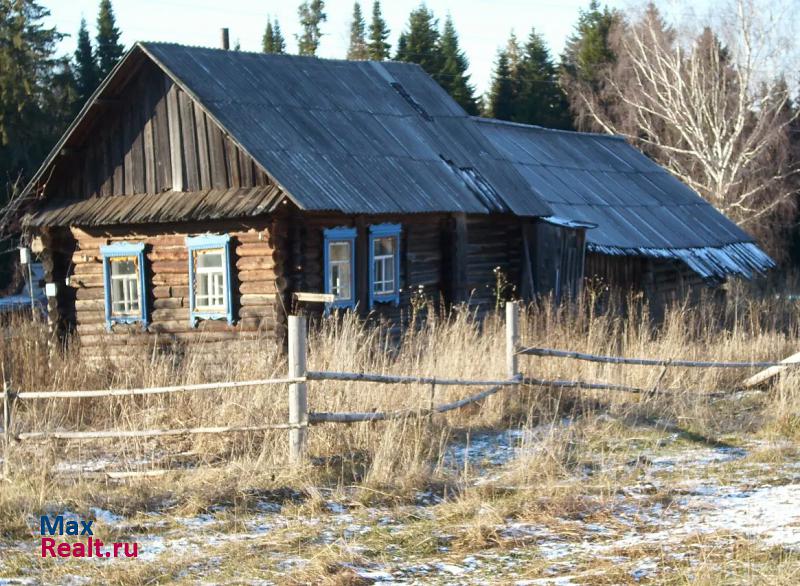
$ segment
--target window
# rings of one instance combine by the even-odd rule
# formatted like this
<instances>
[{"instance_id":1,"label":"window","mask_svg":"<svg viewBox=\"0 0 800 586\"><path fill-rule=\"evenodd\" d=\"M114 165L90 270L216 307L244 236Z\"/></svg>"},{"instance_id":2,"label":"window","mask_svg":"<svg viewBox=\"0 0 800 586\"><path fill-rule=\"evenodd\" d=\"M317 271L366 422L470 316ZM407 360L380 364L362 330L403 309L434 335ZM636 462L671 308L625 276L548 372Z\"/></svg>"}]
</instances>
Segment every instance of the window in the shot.
<instances>
[{"instance_id":1,"label":"window","mask_svg":"<svg viewBox=\"0 0 800 586\"><path fill-rule=\"evenodd\" d=\"M336 298L328 307L355 307L355 301L355 246L356 232L355 228L335 228L324 230L324 237L325 293L333 294Z\"/></svg>"},{"instance_id":2,"label":"window","mask_svg":"<svg viewBox=\"0 0 800 586\"><path fill-rule=\"evenodd\" d=\"M370 226L369 252L370 256L370 308L376 303L393 302L396 306L399 302L400 284L399 286L400 271L399 250L401 227L395 223Z\"/></svg>"},{"instance_id":3,"label":"window","mask_svg":"<svg viewBox=\"0 0 800 586\"><path fill-rule=\"evenodd\" d=\"M206 235L186 238L186 244L189 250L190 299L190 325L195 328L200 319L224 319L233 324L233 318L230 258L230 235Z\"/></svg>"},{"instance_id":4,"label":"window","mask_svg":"<svg viewBox=\"0 0 800 586\"><path fill-rule=\"evenodd\" d=\"M147 318L147 300L144 277L144 243L126 243L122 242L100 247L103 260L103 266L105 297L105 316L106 326L109 331L114 323L133 323L140 322L146 327Z\"/></svg>"}]
</instances>

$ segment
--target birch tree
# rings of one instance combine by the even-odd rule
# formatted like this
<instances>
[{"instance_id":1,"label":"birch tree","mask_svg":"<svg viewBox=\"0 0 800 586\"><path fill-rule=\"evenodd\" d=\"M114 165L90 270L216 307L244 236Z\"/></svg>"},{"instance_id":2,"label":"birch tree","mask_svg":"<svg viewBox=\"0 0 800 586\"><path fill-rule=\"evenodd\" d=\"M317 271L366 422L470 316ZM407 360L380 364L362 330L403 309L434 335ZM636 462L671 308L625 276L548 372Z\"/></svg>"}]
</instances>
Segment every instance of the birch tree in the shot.
<instances>
[{"instance_id":1,"label":"birch tree","mask_svg":"<svg viewBox=\"0 0 800 586\"><path fill-rule=\"evenodd\" d=\"M787 153L788 131L796 115L792 109L787 85L776 70L765 76L767 65L765 57L774 55L765 9L749 0L735 0L734 17L724 23L726 44L709 26L689 42L682 41L664 22L654 5L650 4L638 21L618 27L614 35L618 61L609 66L600 89L593 89L587 84L574 86L580 107L588 114L594 128L625 136L642 147L680 179L741 225L769 242L793 205L793 185L789 179L797 170Z\"/></svg>"}]
</instances>

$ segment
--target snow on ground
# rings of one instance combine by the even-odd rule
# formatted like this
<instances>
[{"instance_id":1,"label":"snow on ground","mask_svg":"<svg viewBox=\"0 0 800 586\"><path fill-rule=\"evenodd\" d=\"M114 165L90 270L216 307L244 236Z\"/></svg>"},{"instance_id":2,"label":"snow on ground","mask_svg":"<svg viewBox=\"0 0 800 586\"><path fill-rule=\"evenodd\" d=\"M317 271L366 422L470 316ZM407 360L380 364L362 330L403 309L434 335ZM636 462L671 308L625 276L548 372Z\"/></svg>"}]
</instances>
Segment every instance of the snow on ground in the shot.
<instances>
[{"instance_id":1,"label":"snow on ground","mask_svg":"<svg viewBox=\"0 0 800 586\"><path fill-rule=\"evenodd\" d=\"M745 460L749 449L724 447L689 448L646 457L639 480L612 498L609 522L594 522L563 518L561 528L509 519L494 528L499 539L509 545L503 548L479 549L469 555L457 555L450 545L455 528L446 526L432 535L440 544L433 554L408 554L392 544L375 561L341 562L342 567L371 582L422 583L470 583L499 580L525 585L589 584L603 569L579 570L580 561L597 560L614 565L628 563L630 579L638 582L660 574L666 559L679 560L692 553L681 545L694 535L721 536L735 533L768 546L777 546L800 551L800 467L790 462L769 465ZM91 510L99 534L108 529L131 532L125 539L138 541L141 553L138 562L151 563L183 556L199 556L212 561L218 549L232 543L260 545L260 555L269 550L270 539L286 539L285 531L310 530L319 546L335 546L356 555L368 549L359 542L377 530L402 535L410 511L416 519L433 519L432 507L442 500L429 493L420 493L416 506L355 508L332 499L324 503L324 514L285 516L279 503L264 500L246 516L237 518L233 531L216 513L226 513L225 506L187 519L151 513L143 523L140 516L135 523L100 507ZM493 477L517 455L526 432L510 430L504 432L475 434L450 447L442 465L454 471L469 468L472 483ZM305 567L318 549L311 543L293 554L272 553L278 571L290 571ZM630 558L626 550L643 546L660 547L662 556ZM518 576L533 560L544 565L543 575L528 579ZM3 554L17 551L21 546L0 541L0 576L4 575ZM649 497L666 488L675 496L669 505ZM0 577L0 584L32 583L29 577L21 576L15 581ZM729 466L725 475L708 474L713 466ZM37 540L31 540L31 568L35 568ZM81 583L79 575L71 583Z\"/></svg>"}]
</instances>

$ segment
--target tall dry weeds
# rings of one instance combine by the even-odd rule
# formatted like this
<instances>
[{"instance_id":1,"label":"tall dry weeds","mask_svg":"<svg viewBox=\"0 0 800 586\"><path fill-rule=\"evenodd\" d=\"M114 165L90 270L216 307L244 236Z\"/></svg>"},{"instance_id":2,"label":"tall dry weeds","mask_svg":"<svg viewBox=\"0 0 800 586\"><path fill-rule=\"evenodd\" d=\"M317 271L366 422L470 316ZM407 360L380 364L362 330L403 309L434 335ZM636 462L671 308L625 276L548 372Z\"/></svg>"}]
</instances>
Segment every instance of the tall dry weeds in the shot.
<instances>
[{"instance_id":1,"label":"tall dry weeds","mask_svg":"<svg viewBox=\"0 0 800 586\"><path fill-rule=\"evenodd\" d=\"M702 390L733 390L746 373L723 369L655 368L587 363L555 358L521 357L521 371L536 378L605 381L653 390L641 395L601 391L570 391L526 386L496 394L479 405L430 418L350 425L318 425L309 430L311 463L300 470L288 470L285 432L203 435L166 439L136 439L15 445L11 457L16 490L0 489L0 512L36 509L77 491L58 479L61 473L76 470L78 460L98 468L109 465L118 469L201 468L177 483L172 476L132 481L119 497L127 508L147 507L167 494L193 508L215 500L244 503L252 492L290 485L359 485L383 494L408 493L425 484L451 482L454 472L439 465L448 442L470 430L525 425L535 428L564 418L594 420L594 424L539 437L535 449L530 445L516 482L529 483L534 476L556 482L576 460L570 450L594 436L612 437L613 425L597 424L600 413L614 422L634 422L684 431L709 440L732 429L796 435L800 404L796 377L783 377L775 389L741 411L738 404L702 396ZM521 321L522 344L630 356L708 360L775 360L797 351L799 326L795 302L772 298L754 299L734 289L725 302L706 297L698 305L675 304L656 325L639 299L610 299L601 304L589 291L573 306L555 307L545 302L525 309ZM283 376L287 367L281 350L271 338L227 346L211 354L201 344L186 348L179 354L160 354L147 347L133 351L123 366L99 356L91 365L82 360L78 341L56 347L43 324L17 319L5 325L0 354L16 390L53 390L151 386ZM388 323L367 327L349 313L320 321L310 332L309 369L501 379L505 373L504 323L500 315L490 314L479 320L464 307L447 314L415 308L414 324L393 337ZM287 421L288 410L285 386L132 397L18 402L13 431L128 429L167 429L198 426L249 425ZM352 382L309 382L309 403L311 411L360 412L429 407L431 396L430 386L368 384ZM436 404L462 398L475 388L435 387ZM29 495L23 507L12 493ZM115 499L113 489L104 498Z\"/></svg>"}]
</instances>

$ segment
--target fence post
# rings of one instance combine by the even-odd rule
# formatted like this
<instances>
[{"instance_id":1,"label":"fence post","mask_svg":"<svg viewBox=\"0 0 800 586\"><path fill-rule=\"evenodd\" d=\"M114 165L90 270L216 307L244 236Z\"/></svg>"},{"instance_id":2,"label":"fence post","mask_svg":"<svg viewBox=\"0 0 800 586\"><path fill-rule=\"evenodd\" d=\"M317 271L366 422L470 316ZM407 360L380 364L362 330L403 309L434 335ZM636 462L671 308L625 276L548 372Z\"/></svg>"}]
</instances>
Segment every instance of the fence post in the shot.
<instances>
[{"instance_id":1,"label":"fence post","mask_svg":"<svg viewBox=\"0 0 800 586\"><path fill-rule=\"evenodd\" d=\"M506 356L507 378L512 379L519 377L518 358L517 354L519 337L519 306L518 302L506 302Z\"/></svg>"},{"instance_id":2,"label":"fence post","mask_svg":"<svg viewBox=\"0 0 800 586\"><path fill-rule=\"evenodd\" d=\"M12 413L13 403L11 386L6 376L4 365L2 369L3 399L3 422L4 430L3 453L3 479L10 479L10 464L9 460L11 449L12 436L11 433Z\"/></svg>"},{"instance_id":3,"label":"fence post","mask_svg":"<svg viewBox=\"0 0 800 586\"><path fill-rule=\"evenodd\" d=\"M290 428L289 433L289 457L291 465L297 465L303 460L306 451L308 415L307 396L307 382L299 382L289 384L289 425L300 425L304 427ZM288 351L289 369L288 376L294 378L307 376L306 345L306 318L302 316L288 316Z\"/></svg>"}]
</instances>

